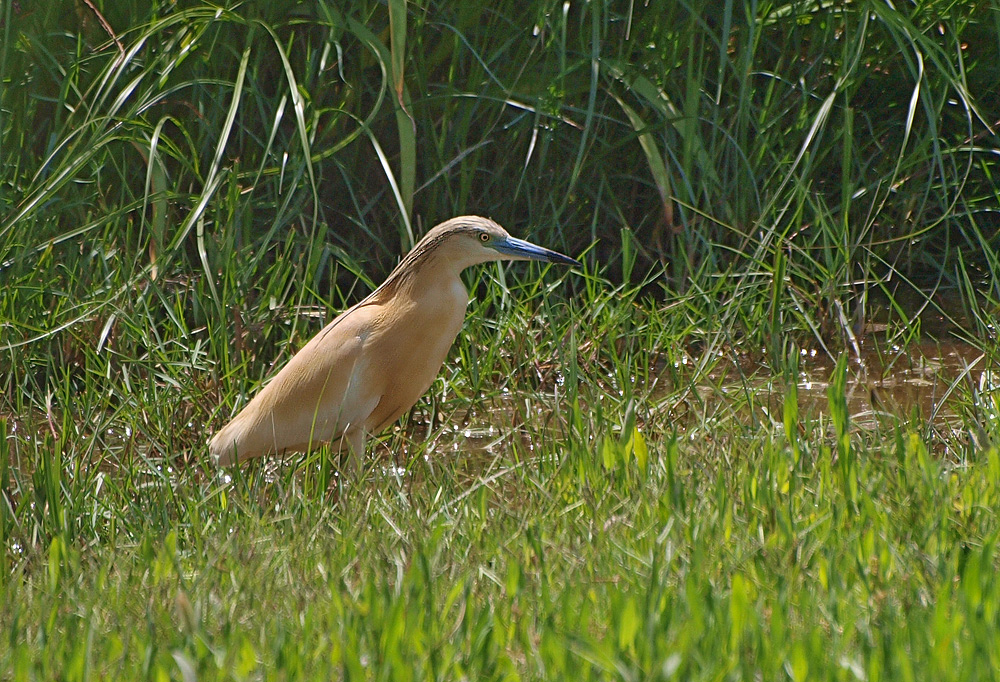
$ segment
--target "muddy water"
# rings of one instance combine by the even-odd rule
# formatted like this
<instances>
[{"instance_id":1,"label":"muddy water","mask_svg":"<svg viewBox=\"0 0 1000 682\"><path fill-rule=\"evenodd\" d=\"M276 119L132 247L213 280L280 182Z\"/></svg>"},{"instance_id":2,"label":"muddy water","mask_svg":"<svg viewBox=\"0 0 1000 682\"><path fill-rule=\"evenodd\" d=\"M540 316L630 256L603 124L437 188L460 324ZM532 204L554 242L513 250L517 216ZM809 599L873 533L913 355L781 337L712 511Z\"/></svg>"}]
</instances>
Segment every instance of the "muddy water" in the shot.
<instances>
[{"instance_id":1,"label":"muddy water","mask_svg":"<svg viewBox=\"0 0 1000 682\"><path fill-rule=\"evenodd\" d=\"M900 419L925 425L944 438L969 432L969 423L983 423L996 416L1000 399L1000 374L978 347L958 340L918 342L903 349L881 349L863 339L849 354L846 398L853 428L873 430ZM394 427L404 440L390 439L375 443L375 457L397 472L412 467L412 456L422 457L431 468L438 464L474 475L484 467L509 465L510 447L515 441L521 457L530 457L548 432L558 437L567 432L570 408L565 386L550 385L535 390L489 397L469 408L446 409L431 416L418 408L404 426ZM702 377L697 376L698 357L689 357L680 370L671 372L655 357L651 357L651 384L630 386L639 427L663 429L663 419L679 429L698 429L710 414L716 424L722 420L751 425L781 425L787 387L785 377L773 377L763 362L734 353L720 359ZM809 420L828 413L828 385L837 361L821 350L803 350L800 357L797 390L800 417ZM6 415L12 465L26 472L34 468L21 454L35 449L28 444L42 437L49 428L45 415ZM588 388L580 388L579 398L586 422L592 421L589 413L599 401L608 406L607 414L622 418L621 393L611 380L601 383L588 376ZM129 438L109 430L91 452L96 461L108 466L118 461ZM131 445L142 452L142 443Z\"/></svg>"},{"instance_id":2,"label":"muddy water","mask_svg":"<svg viewBox=\"0 0 1000 682\"><path fill-rule=\"evenodd\" d=\"M942 438L968 434L969 411L975 408L973 396L1000 392L1000 372L990 371L985 353L972 344L956 340L928 341L912 344L906 349L879 349L862 342L848 356L846 399L853 429L874 430L901 420L929 428ZM706 414L723 415L722 419L755 424L781 425L787 385L784 376L774 377L763 363L743 357L724 358L701 379L692 376L687 388L660 368L653 386L635 386L636 413L650 420L668 419L679 428L698 427ZM512 399L495 398L482 408L466 413L440 416L443 425L431 430L433 443L427 448L435 457L484 459L504 452L523 421L542 418L554 432L564 431L568 412L566 401L554 391L534 393L530 405L516 405ZM815 419L828 414L828 388L837 360L818 350L803 350L799 363L797 391L800 418ZM600 396L580 394L581 405L593 404ZM427 437L426 420L417 429ZM697 360L690 357L687 367L698 366ZM548 413L525 416L528 410ZM520 444L531 450L531 441ZM418 433L409 432L416 441Z\"/></svg>"},{"instance_id":3,"label":"muddy water","mask_svg":"<svg viewBox=\"0 0 1000 682\"><path fill-rule=\"evenodd\" d=\"M849 364L847 399L851 420L860 425L876 426L880 417L914 417L941 426L955 425L963 401L982 386L986 362L982 351L967 343L953 340L937 343L923 342L909 349L905 355L899 355L891 362L887 362L875 352L862 352L859 362L856 355ZM834 369L834 361L825 356L806 362L797 388L800 405L825 414L827 407L827 391L829 379Z\"/></svg>"}]
</instances>

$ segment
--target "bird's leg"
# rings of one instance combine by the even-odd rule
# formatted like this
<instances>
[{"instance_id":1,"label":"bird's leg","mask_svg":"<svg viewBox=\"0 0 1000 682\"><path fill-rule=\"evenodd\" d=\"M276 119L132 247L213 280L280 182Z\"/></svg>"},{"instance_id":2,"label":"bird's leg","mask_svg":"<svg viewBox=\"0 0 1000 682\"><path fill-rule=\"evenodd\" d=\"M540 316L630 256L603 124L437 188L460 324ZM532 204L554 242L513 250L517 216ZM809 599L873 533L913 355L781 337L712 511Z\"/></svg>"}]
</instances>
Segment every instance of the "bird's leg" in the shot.
<instances>
[{"instance_id":1,"label":"bird's leg","mask_svg":"<svg viewBox=\"0 0 1000 682\"><path fill-rule=\"evenodd\" d=\"M354 482L359 481L362 473L365 454L365 433L363 427L347 429L342 435L340 441L340 476Z\"/></svg>"}]
</instances>

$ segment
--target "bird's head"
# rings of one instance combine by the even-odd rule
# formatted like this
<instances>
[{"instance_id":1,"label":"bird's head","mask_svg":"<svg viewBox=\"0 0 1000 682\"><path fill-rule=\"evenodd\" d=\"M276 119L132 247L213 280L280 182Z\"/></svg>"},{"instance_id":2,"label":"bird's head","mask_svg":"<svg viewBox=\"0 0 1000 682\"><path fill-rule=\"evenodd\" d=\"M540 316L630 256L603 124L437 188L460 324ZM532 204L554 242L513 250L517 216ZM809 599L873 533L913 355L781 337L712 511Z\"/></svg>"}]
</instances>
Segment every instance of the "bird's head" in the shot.
<instances>
[{"instance_id":1,"label":"bird's head","mask_svg":"<svg viewBox=\"0 0 1000 682\"><path fill-rule=\"evenodd\" d=\"M435 250L463 269L474 264L498 260L533 260L579 266L580 262L562 254L511 236L506 230L494 221L476 216L460 216L449 220L433 228L421 241L416 248L423 246Z\"/></svg>"}]
</instances>

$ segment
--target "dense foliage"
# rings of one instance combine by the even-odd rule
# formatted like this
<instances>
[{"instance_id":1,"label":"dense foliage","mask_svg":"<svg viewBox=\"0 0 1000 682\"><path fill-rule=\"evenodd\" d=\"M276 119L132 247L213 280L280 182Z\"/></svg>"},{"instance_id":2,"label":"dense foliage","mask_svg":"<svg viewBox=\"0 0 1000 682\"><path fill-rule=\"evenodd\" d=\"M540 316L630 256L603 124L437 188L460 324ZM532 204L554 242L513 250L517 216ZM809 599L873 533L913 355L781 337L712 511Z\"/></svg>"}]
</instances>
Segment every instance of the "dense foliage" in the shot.
<instances>
[{"instance_id":1,"label":"dense foliage","mask_svg":"<svg viewBox=\"0 0 1000 682\"><path fill-rule=\"evenodd\" d=\"M976 2L893 7L883 3L704 4L699 8L665 0L640 3L348 3L311 2L237 3L230 8L199 3L60 2L4 5L1 216L7 234L29 220L36 239L65 236L74 227L130 224L135 245L196 250L190 224L203 221L206 242L226 243L227 232L237 231L244 249L272 247L289 233L329 228L331 241L354 254L375 254L384 272L411 238L404 214L424 228L456 212L485 213L520 231L540 232L555 245L580 250L600 239L594 259L612 263L624 229L639 241L641 271L658 261L668 263L674 287L684 289L690 276L756 260L768 263L784 248L797 282L808 282L823 274L841 289L853 277L951 273L961 257L989 267L981 249L996 245L995 114L1000 104L1000 57L993 13Z\"/></svg>"}]
</instances>

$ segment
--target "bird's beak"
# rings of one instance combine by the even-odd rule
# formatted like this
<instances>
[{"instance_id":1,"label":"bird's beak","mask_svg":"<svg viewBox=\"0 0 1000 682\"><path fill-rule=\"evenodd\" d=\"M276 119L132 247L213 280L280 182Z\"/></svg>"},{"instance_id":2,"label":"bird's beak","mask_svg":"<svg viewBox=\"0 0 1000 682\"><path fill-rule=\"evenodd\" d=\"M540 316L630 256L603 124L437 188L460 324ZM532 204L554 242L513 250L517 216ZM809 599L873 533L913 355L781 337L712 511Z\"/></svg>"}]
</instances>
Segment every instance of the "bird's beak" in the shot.
<instances>
[{"instance_id":1,"label":"bird's beak","mask_svg":"<svg viewBox=\"0 0 1000 682\"><path fill-rule=\"evenodd\" d=\"M578 266L582 266L579 261L559 253L513 237L508 237L492 244L493 249L510 259L536 260Z\"/></svg>"}]
</instances>

